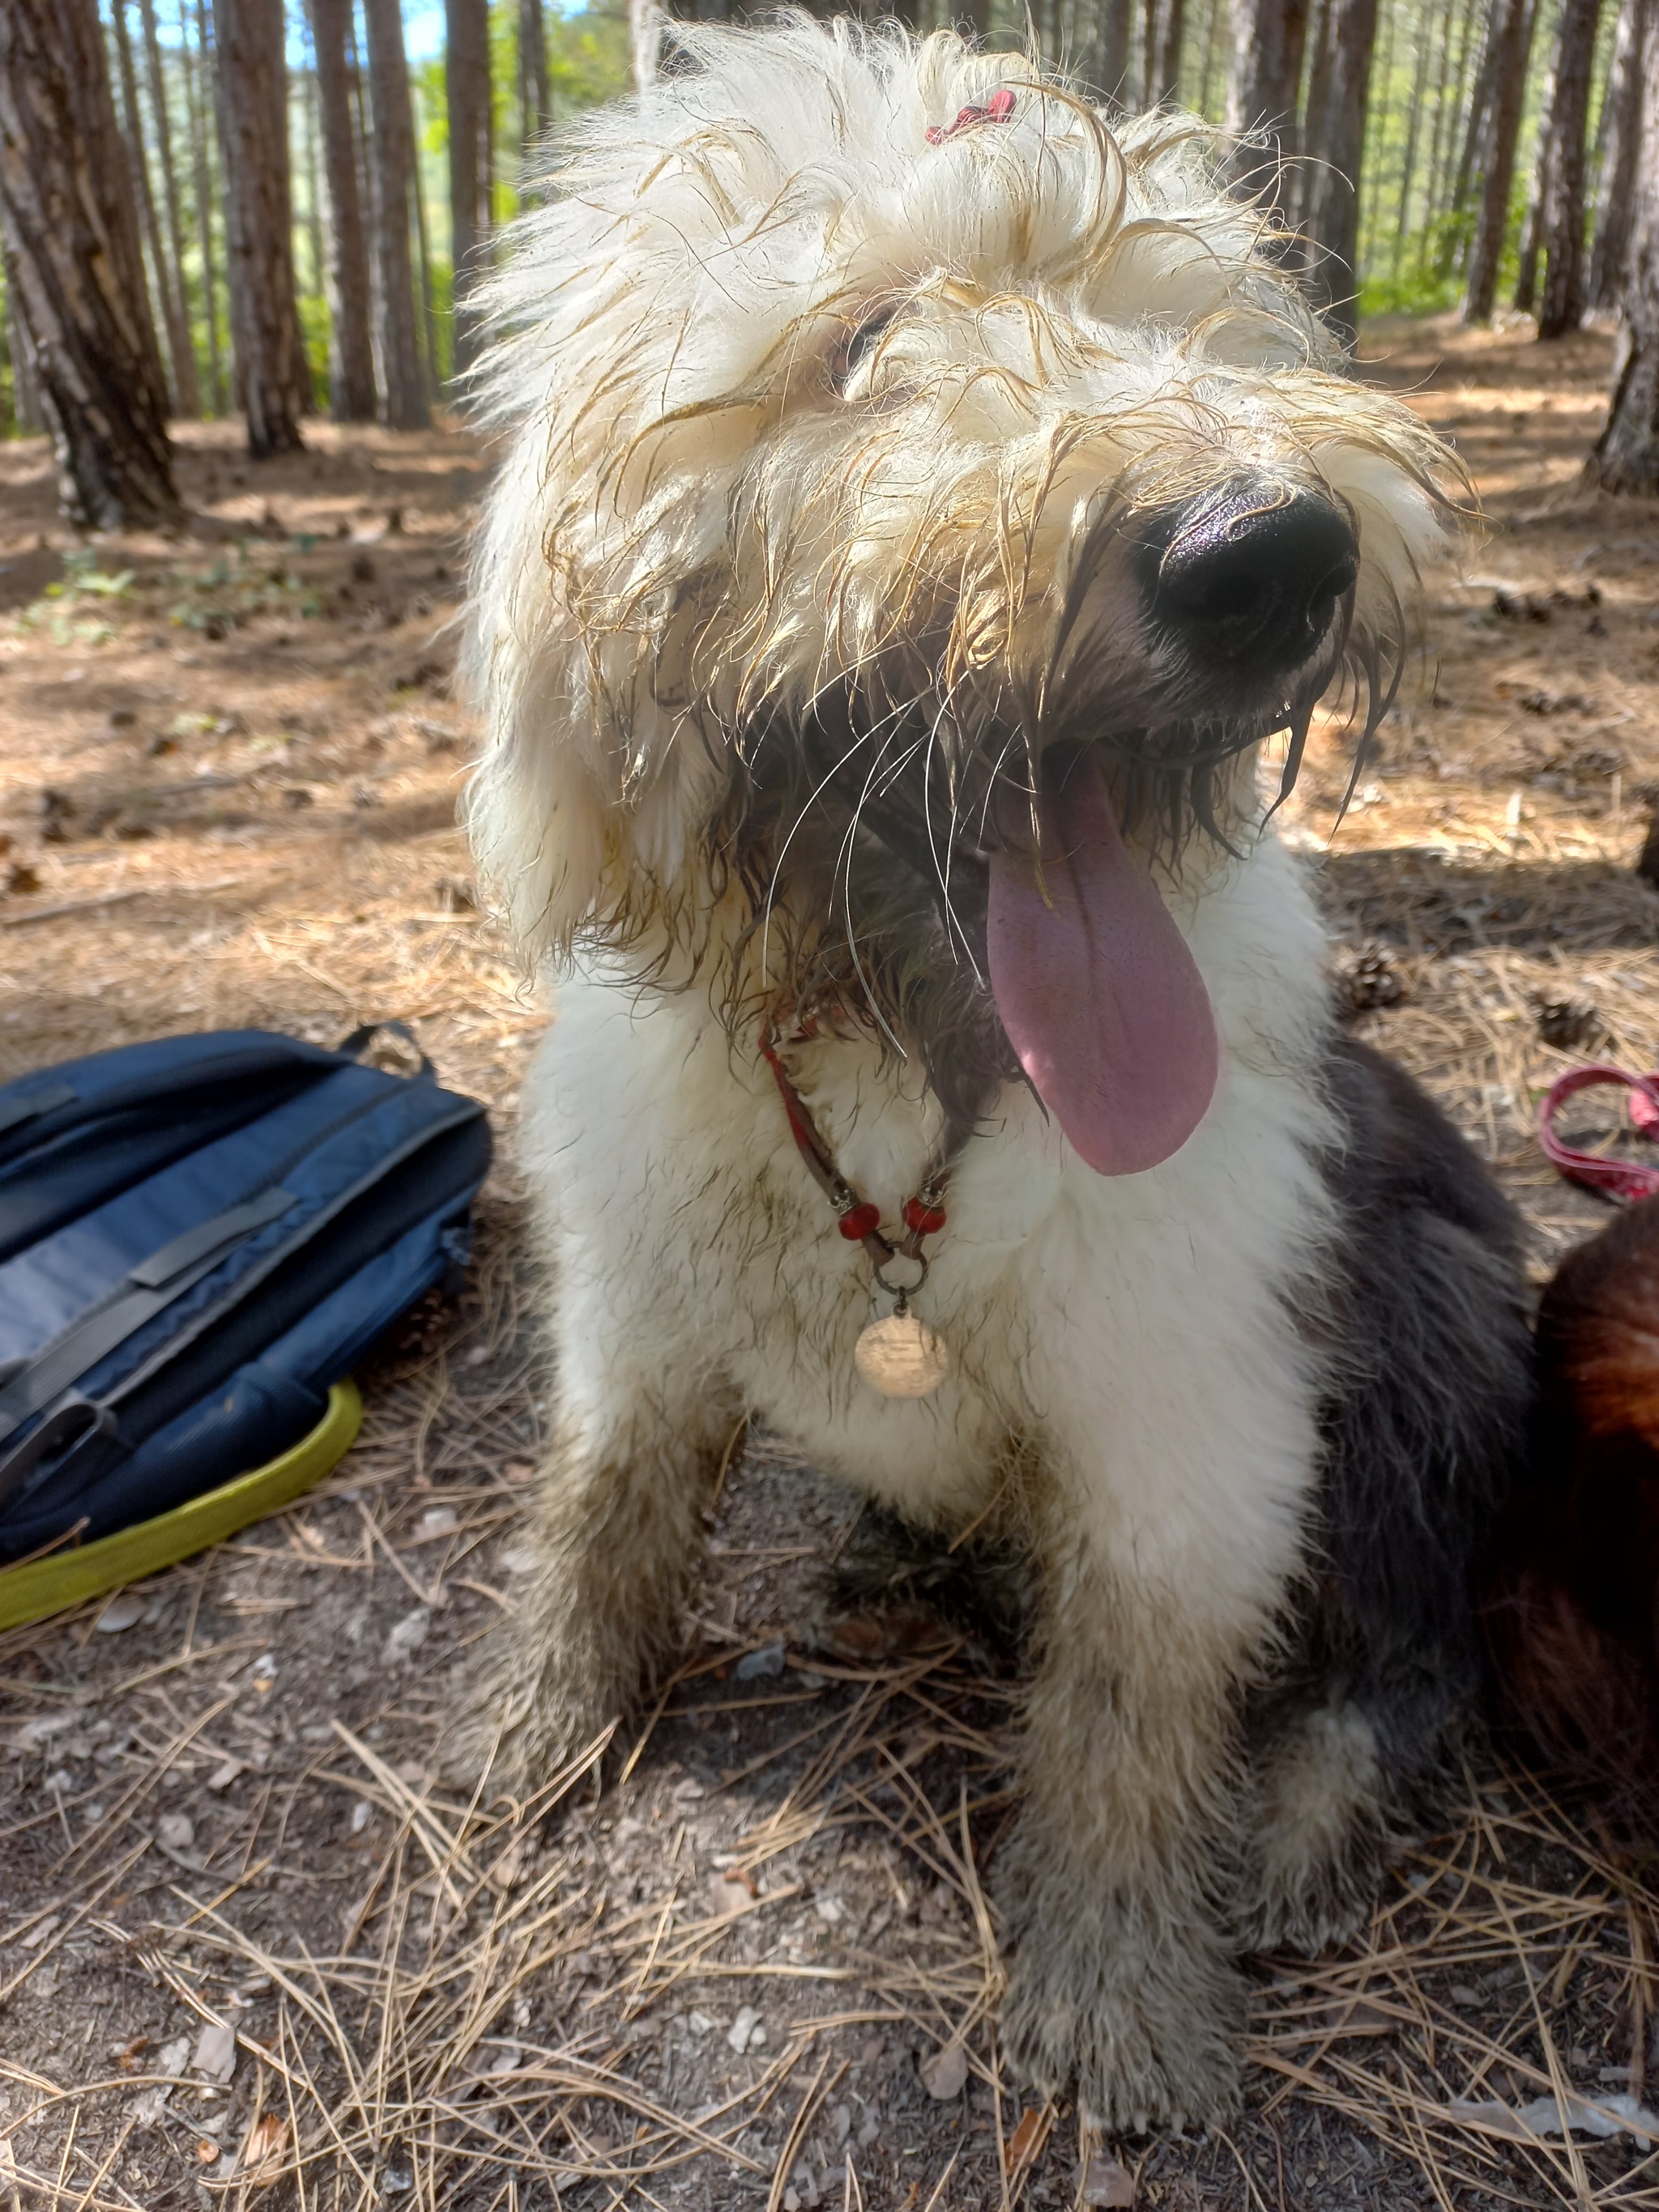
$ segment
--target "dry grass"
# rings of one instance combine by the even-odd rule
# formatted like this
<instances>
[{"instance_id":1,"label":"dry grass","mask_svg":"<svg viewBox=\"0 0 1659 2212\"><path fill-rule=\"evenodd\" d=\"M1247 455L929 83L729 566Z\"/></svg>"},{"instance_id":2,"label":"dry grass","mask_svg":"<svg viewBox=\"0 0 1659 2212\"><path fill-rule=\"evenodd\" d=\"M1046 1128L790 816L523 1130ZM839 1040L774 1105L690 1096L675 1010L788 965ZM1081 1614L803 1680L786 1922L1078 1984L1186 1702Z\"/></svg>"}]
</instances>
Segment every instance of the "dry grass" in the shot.
<instances>
[{"instance_id":1,"label":"dry grass","mask_svg":"<svg viewBox=\"0 0 1659 2212\"><path fill-rule=\"evenodd\" d=\"M162 1849L156 1809L181 1757L234 1760L245 1747L223 1718L262 1679L242 1673L268 1632L197 1643L197 1601L167 1658L94 1686L12 1680L44 1719L136 1711L143 1752L122 1794L94 1821L81 1794L56 1795L33 1820L50 1856L37 1898L0 1933L5 2006L77 1946L128 1961L168 2003L173 2064L157 2070L154 2035L107 2065L64 2069L0 2057L15 2185L52 2205L157 2207L192 2172L213 2199L322 2207L738 2203L816 2202L839 2148L832 2196L849 2204L1080 2203L1081 2178L1115 2166L1061 2112L1026 2110L999 2063L995 1926L981 1884L1006 1813L1003 1727L1011 1691L949 1644L863 1665L832 1660L812 1638L750 1690L732 1668L757 1636L717 1630L688 1658L632 1752L621 1794L596 1790L604 1738L527 1802L461 1803L344 1722L201 1858ZM1547 2137L1502 2112L1575 2097L1615 2121L1644 2101L1659 1897L1636 1870L1607 1856L1532 1777L1471 1775L1467 1819L1407 1860L1361 1943L1319 1962L1263 1962L1255 2006L1251 2109L1231 2134L1120 2149L1146 2204L1178 2204L1195 2173L1224 2202L1659 2206L1659 2121L1642 2109L1626 2138ZM444 1355L431 1350L386 1391L355 1478L234 1549L286 1548L309 1576L363 1576L378 1555L427 1606L486 1583L465 1571L517 1515L516 1473L486 1474L463 1443L488 1417L492 1392L430 1421ZM270 1915L290 1820L327 1796L368 1808L375 1846L323 1919ZM935 2101L918 2094L914 2195L890 2152L845 2147L848 2085L869 2081L872 2043L933 2068L960 2051L967 2092ZM705 1784L659 1773L654 1730L732 1711L760 1724L760 1747ZM1329 2195L1308 2134L1322 2114L1387 2154L1382 2181L1413 2175L1427 2194ZM737 1995L771 2025L769 2039L720 2080L676 2080L672 2045L719 2039ZM816 1914L848 1845L874 1850L888 1910ZM437 1536L386 1494L423 1444L447 1510ZM201 2035L216 2027L236 2039L234 2124L212 2127L221 2093L202 2091ZM630 1884L598 1824L630 1822L644 1845ZM316 1522L332 1505L362 1527L361 1554L336 1553ZM285 1601L268 1589L231 1615L247 1621ZM0 1641L0 1668L32 1646L22 1631ZM955 2145L935 2140L954 2106Z\"/></svg>"}]
</instances>

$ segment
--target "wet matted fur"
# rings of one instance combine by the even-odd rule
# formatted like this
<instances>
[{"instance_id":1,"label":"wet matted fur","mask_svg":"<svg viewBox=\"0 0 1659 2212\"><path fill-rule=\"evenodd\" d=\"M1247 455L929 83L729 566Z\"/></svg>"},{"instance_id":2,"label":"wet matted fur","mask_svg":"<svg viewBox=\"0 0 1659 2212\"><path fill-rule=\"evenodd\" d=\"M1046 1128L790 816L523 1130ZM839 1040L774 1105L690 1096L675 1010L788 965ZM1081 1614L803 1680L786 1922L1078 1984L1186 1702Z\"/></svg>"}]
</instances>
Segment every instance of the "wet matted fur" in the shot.
<instances>
[{"instance_id":1,"label":"wet matted fur","mask_svg":"<svg viewBox=\"0 0 1659 2212\"><path fill-rule=\"evenodd\" d=\"M526 1085L524 1150L548 1255L555 1393L536 1576L499 1645L474 1734L533 1774L586 1742L678 1650L709 1492L738 1420L753 1414L907 1522L950 1536L975 1523L1026 1561L1032 1626L1019 1821L994 1870L1008 1964L1005 2046L1025 2076L1113 2126L1222 2112L1237 2093L1242 1949L1339 1936L1366 1910L1383 1851L1432 1796L1474 1680L1466 1570L1521 1436L1528 1369L1513 1224L1460 1141L1404 1078L1332 1033L1320 928L1298 867L1273 834L1261 744L1287 730L1291 776L1315 702L1349 685L1362 724L1381 713L1407 652L1421 570L1456 533L1457 476L1407 410L1360 385L1297 294L1266 218L1219 188L1217 149L1189 118L1108 118L1022 60L933 38L792 18L764 31L687 30L659 87L586 121L495 278L485 400L509 439L476 562L470 663L489 731L470 805L476 848L527 951L560 966L556 1022ZM1138 1172L1097 1172L1079 1152L1114 1140L1011 1039L1016 984L994 983L996 888L1023 869L1023 926L1047 944L1041 896L1074 775L1097 788L1096 890L1156 885L1146 990L1194 969L1221 1043L1208 1110ZM884 1400L859 1378L853 1346L880 1302L799 1156L758 1042L768 1026L841 1171L893 1224L939 1150L954 1155L948 1214L917 1309L951 1347L951 1372L931 1398ZM1179 1088L1200 1047L1160 1048L1154 1027L1135 1073ZM1103 1004L1133 1006L1135 976L1109 975Z\"/></svg>"}]
</instances>

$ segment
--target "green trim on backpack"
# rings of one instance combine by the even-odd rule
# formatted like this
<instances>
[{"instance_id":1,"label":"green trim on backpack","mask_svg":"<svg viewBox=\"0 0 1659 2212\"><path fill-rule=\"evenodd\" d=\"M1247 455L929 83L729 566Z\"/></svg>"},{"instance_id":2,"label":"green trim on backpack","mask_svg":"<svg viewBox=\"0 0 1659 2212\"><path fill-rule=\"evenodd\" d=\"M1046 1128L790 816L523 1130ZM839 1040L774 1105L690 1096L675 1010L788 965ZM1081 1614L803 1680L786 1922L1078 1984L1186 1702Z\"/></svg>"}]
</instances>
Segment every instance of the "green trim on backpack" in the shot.
<instances>
[{"instance_id":1,"label":"green trim on backpack","mask_svg":"<svg viewBox=\"0 0 1659 2212\"><path fill-rule=\"evenodd\" d=\"M22 1626L155 1572L228 1537L249 1523L284 1507L336 1465L355 1441L362 1420L362 1401L352 1381L332 1385L325 1413L314 1429L282 1455L171 1510L88 1544L0 1569L0 1630Z\"/></svg>"}]
</instances>

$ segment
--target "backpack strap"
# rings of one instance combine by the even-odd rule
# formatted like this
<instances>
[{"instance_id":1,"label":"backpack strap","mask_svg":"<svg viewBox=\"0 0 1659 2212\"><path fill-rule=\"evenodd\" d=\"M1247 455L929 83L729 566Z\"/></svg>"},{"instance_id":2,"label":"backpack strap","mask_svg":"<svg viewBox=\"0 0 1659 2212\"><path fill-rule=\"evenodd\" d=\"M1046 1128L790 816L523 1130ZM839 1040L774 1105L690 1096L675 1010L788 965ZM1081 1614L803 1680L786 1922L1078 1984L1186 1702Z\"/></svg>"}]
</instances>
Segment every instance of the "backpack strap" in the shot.
<instances>
[{"instance_id":1,"label":"backpack strap","mask_svg":"<svg viewBox=\"0 0 1659 2212\"><path fill-rule=\"evenodd\" d=\"M68 1081L60 1081L22 1096L15 1097L9 1100L0 1099L0 1136L29 1121L76 1102L80 1094Z\"/></svg>"},{"instance_id":2,"label":"backpack strap","mask_svg":"<svg viewBox=\"0 0 1659 2212\"><path fill-rule=\"evenodd\" d=\"M379 1035L394 1035L415 1053L418 1064L414 1080L435 1080L436 1067L420 1045L410 1026L400 1020L392 1019L359 1025L333 1048L340 1055L361 1060L369 1043Z\"/></svg>"},{"instance_id":3,"label":"backpack strap","mask_svg":"<svg viewBox=\"0 0 1659 2212\"><path fill-rule=\"evenodd\" d=\"M292 1194L280 1188L268 1190L180 1234L131 1268L124 1283L49 1344L9 1374L0 1391L0 1442L9 1436L217 1264L234 1245L289 1210L296 1201ZM7 1487L3 1469L0 1469L0 1497Z\"/></svg>"}]
</instances>

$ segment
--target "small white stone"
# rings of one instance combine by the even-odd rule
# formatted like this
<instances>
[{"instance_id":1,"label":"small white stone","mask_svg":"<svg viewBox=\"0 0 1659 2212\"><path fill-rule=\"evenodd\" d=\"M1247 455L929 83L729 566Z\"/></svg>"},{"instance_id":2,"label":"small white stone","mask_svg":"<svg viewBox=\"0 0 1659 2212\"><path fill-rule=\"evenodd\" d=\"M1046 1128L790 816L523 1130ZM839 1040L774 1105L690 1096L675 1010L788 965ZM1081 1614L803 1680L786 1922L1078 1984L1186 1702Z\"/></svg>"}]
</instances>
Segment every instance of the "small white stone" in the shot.
<instances>
[{"instance_id":1,"label":"small white stone","mask_svg":"<svg viewBox=\"0 0 1659 2212\"><path fill-rule=\"evenodd\" d=\"M361 1834L368 1826L373 1815L373 1807L368 1800L359 1799L353 1806L349 1822L350 1832L355 1835Z\"/></svg>"},{"instance_id":2,"label":"small white stone","mask_svg":"<svg viewBox=\"0 0 1659 2212\"><path fill-rule=\"evenodd\" d=\"M398 1621L388 1634L385 1647L385 1658L388 1664L403 1663L424 1644L429 1632L431 1622L430 1608L419 1605Z\"/></svg>"},{"instance_id":3,"label":"small white stone","mask_svg":"<svg viewBox=\"0 0 1659 2212\"><path fill-rule=\"evenodd\" d=\"M235 2030L228 2024L210 2020L202 2028L192 2062L195 2069L216 2082L228 2083L234 2075L236 2061Z\"/></svg>"},{"instance_id":4,"label":"small white stone","mask_svg":"<svg viewBox=\"0 0 1659 2212\"><path fill-rule=\"evenodd\" d=\"M55 1737L67 1733L76 1727L79 1716L70 1713L45 1716L30 1721L24 1725L19 1739L19 1748L26 1750L38 1748Z\"/></svg>"},{"instance_id":5,"label":"small white stone","mask_svg":"<svg viewBox=\"0 0 1659 2212\"><path fill-rule=\"evenodd\" d=\"M100 1613L94 1625L98 1632L107 1634L122 1632L141 1620L145 1610L145 1601L128 1592L122 1592L112 1599Z\"/></svg>"},{"instance_id":6,"label":"small white stone","mask_svg":"<svg viewBox=\"0 0 1659 2212\"><path fill-rule=\"evenodd\" d=\"M161 1816L157 1824L157 1837L163 1844L175 1850L188 1850L194 1840L193 1821L184 1814L170 1814Z\"/></svg>"},{"instance_id":7,"label":"small white stone","mask_svg":"<svg viewBox=\"0 0 1659 2212\"><path fill-rule=\"evenodd\" d=\"M726 2039L729 2046L739 2056L747 2051L752 2043L765 2040L759 2014L753 2007L743 2006L727 2033Z\"/></svg>"},{"instance_id":8,"label":"small white stone","mask_svg":"<svg viewBox=\"0 0 1659 2212\"><path fill-rule=\"evenodd\" d=\"M945 2102L959 2095L966 2083L969 2069L968 2052L961 2043L951 2043L920 2061L918 2071L921 2083L930 2098Z\"/></svg>"}]
</instances>

